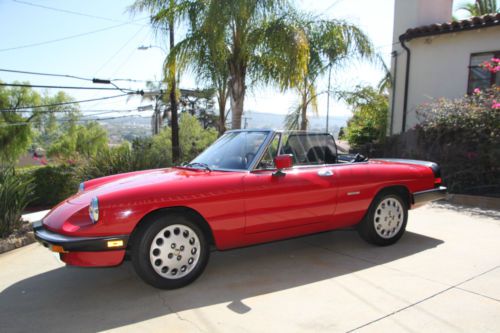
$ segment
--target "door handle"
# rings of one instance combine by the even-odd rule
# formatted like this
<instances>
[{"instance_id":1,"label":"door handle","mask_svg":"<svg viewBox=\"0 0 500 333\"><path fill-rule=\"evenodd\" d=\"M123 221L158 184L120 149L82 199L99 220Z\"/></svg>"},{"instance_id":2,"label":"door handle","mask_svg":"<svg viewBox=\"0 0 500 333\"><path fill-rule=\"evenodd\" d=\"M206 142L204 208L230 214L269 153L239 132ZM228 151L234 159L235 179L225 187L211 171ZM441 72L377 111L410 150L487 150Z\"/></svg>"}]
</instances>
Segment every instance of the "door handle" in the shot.
<instances>
[{"instance_id":1,"label":"door handle","mask_svg":"<svg viewBox=\"0 0 500 333\"><path fill-rule=\"evenodd\" d=\"M329 170L319 170L317 174L322 177L329 177L334 175L333 171Z\"/></svg>"}]
</instances>

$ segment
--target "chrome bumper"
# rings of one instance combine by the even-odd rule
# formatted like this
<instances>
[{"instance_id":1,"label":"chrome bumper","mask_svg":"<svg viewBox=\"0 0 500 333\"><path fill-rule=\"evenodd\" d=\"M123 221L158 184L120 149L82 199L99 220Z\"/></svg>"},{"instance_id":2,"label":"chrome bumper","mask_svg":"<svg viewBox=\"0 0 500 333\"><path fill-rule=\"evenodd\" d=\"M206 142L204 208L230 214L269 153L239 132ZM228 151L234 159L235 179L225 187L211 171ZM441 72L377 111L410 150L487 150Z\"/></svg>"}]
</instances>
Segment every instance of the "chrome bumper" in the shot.
<instances>
[{"instance_id":1,"label":"chrome bumper","mask_svg":"<svg viewBox=\"0 0 500 333\"><path fill-rule=\"evenodd\" d=\"M413 193L413 197L412 204L413 207L417 207L423 205L428 202L444 199L446 198L447 191L447 187L440 186L439 188L423 191Z\"/></svg>"}]
</instances>

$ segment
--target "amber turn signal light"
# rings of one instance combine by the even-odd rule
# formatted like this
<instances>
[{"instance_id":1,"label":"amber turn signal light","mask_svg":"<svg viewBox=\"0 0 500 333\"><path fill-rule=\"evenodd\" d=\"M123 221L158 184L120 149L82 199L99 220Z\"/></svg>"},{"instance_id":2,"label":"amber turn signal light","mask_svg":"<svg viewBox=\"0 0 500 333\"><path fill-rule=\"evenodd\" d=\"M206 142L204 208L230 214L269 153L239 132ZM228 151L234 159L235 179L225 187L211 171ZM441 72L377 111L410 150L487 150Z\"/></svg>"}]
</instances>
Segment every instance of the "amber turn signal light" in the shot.
<instances>
[{"instance_id":1,"label":"amber turn signal light","mask_svg":"<svg viewBox=\"0 0 500 333\"><path fill-rule=\"evenodd\" d=\"M67 251L65 251L63 247L59 245L54 245L51 247L51 251L58 253L67 253Z\"/></svg>"},{"instance_id":2,"label":"amber turn signal light","mask_svg":"<svg viewBox=\"0 0 500 333\"><path fill-rule=\"evenodd\" d=\"M107 246L108 248L121 247L123 246L123 240L113 240L111 241L107 241Z\"/></svg>"}]
</instances>

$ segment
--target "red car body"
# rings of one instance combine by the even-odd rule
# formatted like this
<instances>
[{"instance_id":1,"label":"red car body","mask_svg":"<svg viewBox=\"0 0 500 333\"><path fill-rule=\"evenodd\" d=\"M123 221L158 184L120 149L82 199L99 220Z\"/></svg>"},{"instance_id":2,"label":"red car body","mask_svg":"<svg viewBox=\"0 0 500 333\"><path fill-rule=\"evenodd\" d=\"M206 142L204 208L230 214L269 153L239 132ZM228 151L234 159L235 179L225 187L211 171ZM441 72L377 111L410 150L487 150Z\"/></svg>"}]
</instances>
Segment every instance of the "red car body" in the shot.
<instances>
[{"instance_id":1,"label":"red car body","mask_svg":"<svg viewBox=\"0 0 500 333\"><path fill-rule=\"evenodd\" d=\"M283 170L286 176L276 176L276 170L212 171L198 168L177 167L120 174L91 180L84 183L85 190L65 200L51 210L41 223L35 226L37 240L46 246L59 253L62 260L70 265L83 266L118 266L125 258L128 240L143 219L154 212L170 209L194 216L207 228L217 249L223 250L356 225L362 220L375 196L383 189L397 187L407 194L408 209L423 203L443 197L444 188L439 188L440 176L427 162L411 161L370 160L362 162L296 166ZM94 196L99 198L100 223L93 223L89 216L89 203Z\"/></svg>"}]
</instances>

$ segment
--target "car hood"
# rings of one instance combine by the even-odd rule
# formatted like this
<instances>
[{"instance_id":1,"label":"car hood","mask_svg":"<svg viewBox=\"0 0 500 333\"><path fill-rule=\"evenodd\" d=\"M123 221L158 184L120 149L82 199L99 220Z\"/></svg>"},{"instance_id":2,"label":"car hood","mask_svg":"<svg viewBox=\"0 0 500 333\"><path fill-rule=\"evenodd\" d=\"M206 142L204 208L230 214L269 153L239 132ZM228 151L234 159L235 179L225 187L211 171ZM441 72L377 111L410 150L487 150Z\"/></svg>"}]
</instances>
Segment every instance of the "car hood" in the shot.
<instances>
[{"instance_id":1,"label":"car hood","mask_svg":"<svg viewBox=\"0 0 500 333\"><path fill-rule=\"evenodd\" d=\"M184 187L189 186L188 183L200 183L206 179L214 180L214 177L218 178L229 174L229 172L215 171L209 172L204 170L200 170L183 168L170 168L166 169L160 169L144 171L129 174L117 179L112 177L108 180L104 177L99 184L83 192L76 194L65 202L72 204L89 204L90 200L95 196L99 197L112 195L118 193L131 193L140 190L146 190L151 194L157 195L176 188L180 186Z\"/></svg>"}]
</instances>

